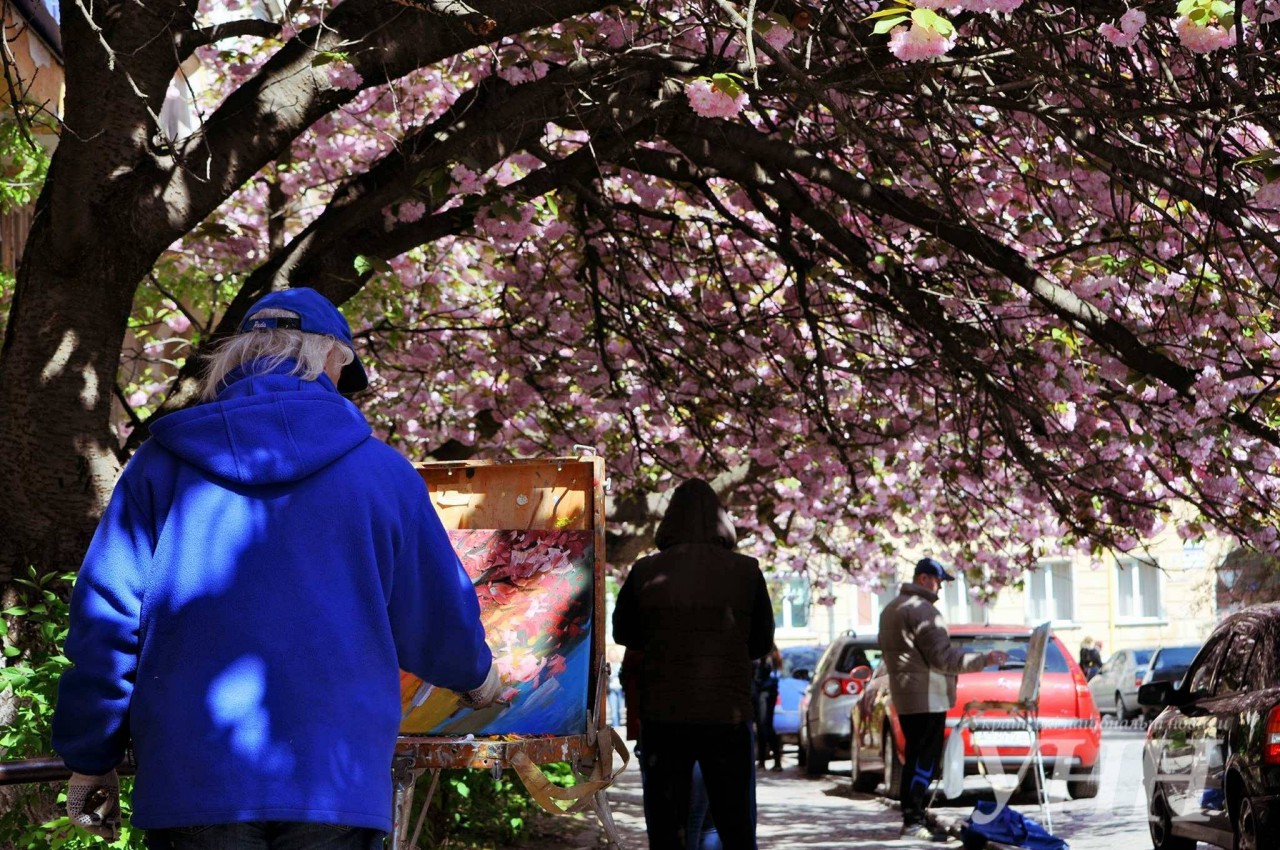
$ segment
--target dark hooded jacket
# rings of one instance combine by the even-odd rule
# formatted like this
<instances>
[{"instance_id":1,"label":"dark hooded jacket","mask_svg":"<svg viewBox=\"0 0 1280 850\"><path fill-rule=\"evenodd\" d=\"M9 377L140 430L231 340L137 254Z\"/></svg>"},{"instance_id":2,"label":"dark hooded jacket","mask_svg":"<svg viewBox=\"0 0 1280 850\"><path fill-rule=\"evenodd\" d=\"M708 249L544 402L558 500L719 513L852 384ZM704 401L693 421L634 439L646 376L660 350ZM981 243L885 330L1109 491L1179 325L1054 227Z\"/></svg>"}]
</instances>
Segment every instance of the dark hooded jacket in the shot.
<instances>
[{"instance_id":1,"label":"dark hooded jacket","mask_svg":"<svg viewBox=\"0 0 1280 850\"><path fill-rule=\"evenodd\" d=\"M710 485L696 478L678 486L654 538L660 553L638 560L621 588L613 617L614 641L643 654L640 678L640 715L642 722L737 724L754 719L751 699L752 661L767 654L773 645L774 619L767 587L757 560L732 551L736 541L732 526Z\"/></svg>"}]
</instances>

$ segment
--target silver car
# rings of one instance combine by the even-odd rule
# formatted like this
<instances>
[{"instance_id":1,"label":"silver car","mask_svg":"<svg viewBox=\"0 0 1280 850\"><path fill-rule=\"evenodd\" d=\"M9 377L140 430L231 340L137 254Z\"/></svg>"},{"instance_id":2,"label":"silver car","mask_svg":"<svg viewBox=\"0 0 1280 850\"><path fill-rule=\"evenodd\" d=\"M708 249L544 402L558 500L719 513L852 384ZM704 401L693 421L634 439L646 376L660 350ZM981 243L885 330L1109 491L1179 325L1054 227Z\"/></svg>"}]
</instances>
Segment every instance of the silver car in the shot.
<instances>
[{"instance_id":1,"label":"silver car","mask_svg":"<svg viewBox=\"0 0 1280 850\"><path fill-rule=\"evenodd\" d=\"M1099 713L1111 713L1120 721L1128 721L1137 717L1141 710L1137 698L1137 691L1142 682L1154 649L1143 648L1139 649L1123 649L1116 652L1104 663L1088 684Z\"/></svg>"},{"instance_id":2,"label":"silver car","mask_svg":"<svg viewBox=\"0 0 1280 850\"><path fill-rule=\"evenodd\" d=\"M799 762L810 776L826 774L830 761L849 759L851 733L850 710L863 684L849 675L857 667L874 667L880 658L877 635L858 635L850 630L832 641L818 663L800 705L801 721L799 731Z\"/></svg>"}]
</instances>

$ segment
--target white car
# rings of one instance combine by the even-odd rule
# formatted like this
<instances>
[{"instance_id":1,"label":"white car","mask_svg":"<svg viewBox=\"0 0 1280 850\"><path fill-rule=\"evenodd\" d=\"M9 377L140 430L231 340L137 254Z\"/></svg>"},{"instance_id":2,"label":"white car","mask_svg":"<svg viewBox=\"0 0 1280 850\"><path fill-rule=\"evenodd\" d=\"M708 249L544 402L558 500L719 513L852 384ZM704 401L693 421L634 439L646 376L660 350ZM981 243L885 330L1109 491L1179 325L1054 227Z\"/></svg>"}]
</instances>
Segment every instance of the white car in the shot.
<instances>
[{"instance_id":1,"label":"white car","mask_svg":"<svg viewBox=\"0 0 1280 850\"><path fill-rule=\"evenodd\" d=\"M831 760L849 759L851 734L850 709L862 686L862 682L853 678L850 673L857 667L873 668L880 658L877 635L858 635L850 631L836 638L829 646L818 663L800 704L799 761L809 775L817 776L826 773Z\"/></svg>"},{"instance_id":2,"label":"white car","mask_svg":"<svg viewBox=\"0 0 1280 850\"><path fill-rule=\"evenodd\" d=\"M1088 686L1099 712L1114 714L1118 721L1127 721L1136 718L1141 710L1137 698L1137 688L1141 685L1154 649L1120 649L1108 659L1089 682Z\"/></svg>"}]
</instances>

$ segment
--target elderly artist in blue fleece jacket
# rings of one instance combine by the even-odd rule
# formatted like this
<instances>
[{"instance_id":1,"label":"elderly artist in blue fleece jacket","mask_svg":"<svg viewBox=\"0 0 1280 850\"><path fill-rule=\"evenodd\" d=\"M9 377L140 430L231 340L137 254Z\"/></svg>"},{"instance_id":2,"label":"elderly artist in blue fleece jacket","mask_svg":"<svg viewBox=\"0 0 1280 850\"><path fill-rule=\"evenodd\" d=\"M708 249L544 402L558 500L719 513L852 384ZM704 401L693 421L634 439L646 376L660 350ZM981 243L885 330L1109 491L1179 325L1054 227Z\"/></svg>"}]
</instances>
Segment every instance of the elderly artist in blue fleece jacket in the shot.
<instances>
[{"instance_id":1,"label":"elderly artist in blue fleece jacket","mask_svg":"<svg viewBox=\"0 0 1280 850\"><path fill-rule=\"evenodd\" d=\"M74 665L61 677L53 744L74 774L67 791L71 820L103 835L113 827L109 802L117 793L114 769L131 744L138 765L132 818L154 848L223 848L378 848L391 826L393 751L400 721L399 668L460 693L464 705L480 708L495 701L501 688L481 626L477 597L428 498L424 483L402 456L376 438L358 409L342 395L367 386L346 320L314 289L299 288L268 294L250 309L240 331L215 352L206 372L206 403L164 417L126 467L88 551L73 594L66 652Z\"/></svg>"}]
</instances>

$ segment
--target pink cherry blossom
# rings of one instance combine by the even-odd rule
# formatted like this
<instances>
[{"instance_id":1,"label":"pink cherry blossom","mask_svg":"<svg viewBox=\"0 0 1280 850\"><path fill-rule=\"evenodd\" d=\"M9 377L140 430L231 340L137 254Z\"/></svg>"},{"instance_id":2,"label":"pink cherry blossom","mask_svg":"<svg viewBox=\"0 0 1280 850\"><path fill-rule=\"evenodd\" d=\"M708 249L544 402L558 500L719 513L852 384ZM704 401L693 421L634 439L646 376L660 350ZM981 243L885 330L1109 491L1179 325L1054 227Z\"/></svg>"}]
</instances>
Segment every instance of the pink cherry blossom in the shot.
<instances>
[{"instance_id":1,"label":"pink cherry blossom","mask_svg":"<svg viewBox=\"0 0 1280 850\"><path fill-rule=\"evenodd\" d=\"M1254 194L1254 201L1258 206L1275 210L1280 210L1280 179L1264 183Z\"/></svg>"},{"instance_id":2,"label":"pink cherry blossom","mask_svg":"<svg viewBox=\"0 0 1280 850\"><path fill-rule=\"evenodd\" d=\"M324 66L331 84L336 88L353 90L358 89L363 85L364 80L351 63L344 60L336 60Z\"/></svg>"},{"instance_id":3,"label":"pink cherry blossom","mask_svg":"<svg viewBox=\"0 0 1280 850\"><path fill-rule=\"evenodd\" d=\"M1190 18L1184 16L1177 19L1175 26L1175 30L1183 46L1195 53L1209 53L1230 46L1235 40L1232 32L1220 26L1215 25L1205 26L1193 22Z\"/></svg>"},{"instance_id":4,"label":"pink cherry blossom","mask_svg":"<svg viewBox=\"0 0 1280 850\"><path fill-rule=\"evenodd\" d=\"M955 45L955 34L946 37L932 29L913 23L910 27L900 27L895 30L889 41L890 50L898 59L909 62L923 61L945 55Z\"/></svg>"},{"instance_id":5,"label":"pink cherry blossom","mask_svg":"<svg viewBox=\"0 0 1280 850\"><path fill-rule=\"evenodd\" d=\"M705 118L732 118L737 116L748 99L745 91L733 96L715 86L708 80L697 79L686 84L685 93L694 112Z\"/></svg>"}]
</instances>

